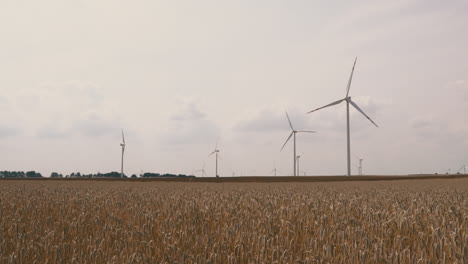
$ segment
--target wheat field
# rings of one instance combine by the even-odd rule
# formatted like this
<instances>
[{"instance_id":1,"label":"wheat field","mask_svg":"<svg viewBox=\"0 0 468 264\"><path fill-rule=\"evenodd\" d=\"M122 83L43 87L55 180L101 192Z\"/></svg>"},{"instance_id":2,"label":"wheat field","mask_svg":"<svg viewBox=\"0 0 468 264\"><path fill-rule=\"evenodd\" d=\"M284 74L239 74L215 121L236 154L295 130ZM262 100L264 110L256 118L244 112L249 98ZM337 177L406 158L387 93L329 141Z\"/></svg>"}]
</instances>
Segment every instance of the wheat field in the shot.
<instances>
[{"instance_id":1,"label":"wheat field","mask_svg":"<svg viewBox=\"0 0 468 264\"><path fill-rule=\"evenodd\" d=\"M362 182L310 183L198 183L91 181L0 181L0 263L468 263L468 179Z\"/></svg>"}]
</instances>

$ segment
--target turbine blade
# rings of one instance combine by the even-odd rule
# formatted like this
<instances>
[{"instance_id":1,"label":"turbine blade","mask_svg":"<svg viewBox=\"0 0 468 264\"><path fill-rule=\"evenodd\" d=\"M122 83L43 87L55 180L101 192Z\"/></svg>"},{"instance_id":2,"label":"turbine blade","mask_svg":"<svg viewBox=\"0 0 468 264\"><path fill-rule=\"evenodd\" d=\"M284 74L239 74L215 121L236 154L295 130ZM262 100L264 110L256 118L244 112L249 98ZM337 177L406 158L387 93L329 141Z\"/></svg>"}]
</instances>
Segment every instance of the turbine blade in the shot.
<instances>
[{"instance_id":1,"label":"turbine blade","mask_svg":"<svg viewBox=\"0 0 468 264\"><path fill-rule=\"evenodd\" d=\"M212 154L216 153L216 149L211 153L210 152L209 156L214 155Z\"/></svg>"},{"instance_id":2,"label":"turbine blade","mask_svg":"<svg viewBox=\"0 0 468 264\"><path fill-rule=\"evenodd\" d=\"M295 132L308 133L318 133L315 131L301 130Z\"/></svg>"},{"instance_id":3,"label":"turbine blade","mask_svg":"<svg viewBox=\"0 0 468 264\"><path fill-rule=\"evenodd\" d=\"M123 129L122 130L122 136L123 144L125 144L125 139Z\"/></svg>"},{"instance_id":4,"label":"turbine blade","mask_svg":"<svg viewBox=\"0 0 468 264\"><path fill-rule=\"evenodd\" d=\"M292 136L294 132L291 132L291 133L285 142L280 151L282 151L285 146Z\"/></svg>"},{"instance_id":5,"label":"turbine blade","mask_svg":"<svg viewBox=\"0 0 468 264\"><path fill-rule=\"evenodd\" d=\"M359 108L357 104L356 104L351 100L349 100L349 103L355 108L362 114L371 122L377 127L379 126L368 116Z\"/></svg>"},{"instance_id":6,"label":"turbine blade","mask_svg":"<svg viewBox=\"0 0 468 264\"><path fill-rule=\"evenodd\" d=\"M350 77L348 82L347 89L346 98L347 98L349 93L352 80L355 67L357 61L357 57L356 57L354 62Z\"/></svg>"},{"instance_id":7,"label":"turbine blade","mask_svg":"<svg viewBox=\"0 0 468 264\"><path fill-rule=\"evenodd\" d=\"M293 126L291 122L288 114L286 110L286 115L290 126L292 130L294 130Z\"/></svg>"},{"instance_id":8,"label":"turbine blade","mask_svg":"<svg viewBox=\"0 0 468 264\"><path fill-rule=\"evenodd\" d=\"M306 113L308 114L322 109L325 108L335 105L339 104L346 99L341 99L337 101L336 101L324 106L308 112Z\"/></svg>"}]
</instances>

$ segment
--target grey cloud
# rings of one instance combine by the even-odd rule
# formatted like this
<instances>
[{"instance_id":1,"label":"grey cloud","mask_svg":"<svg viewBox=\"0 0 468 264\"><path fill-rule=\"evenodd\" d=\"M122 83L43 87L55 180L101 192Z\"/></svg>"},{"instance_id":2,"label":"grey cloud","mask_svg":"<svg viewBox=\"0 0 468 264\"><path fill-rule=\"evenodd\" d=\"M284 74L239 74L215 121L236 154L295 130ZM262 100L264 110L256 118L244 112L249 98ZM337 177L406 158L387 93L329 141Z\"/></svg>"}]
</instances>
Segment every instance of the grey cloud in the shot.
<instances>
[{"instance_id":1,"label":"grey cloud","mask_svg":"<svg viewBox=\"0 0 468 264\"><path fill-rule=\"evenodd\" d=\"M174 115L170 118L174 121L180 121L195 120L199 120L205 118L206 115L199 110L195 102L189 102L184 110Z\"/></svg>"},{"instance_id":2,"label":"grey cloud","mask_svg":"<svg viewBox=\"0 0 468 264\"><path fill-rule=\"evenodd\" d=\"M78 135L90 137L98 137L110 134L121 129L119 125L120 121L110 112L111 106L106 102L97 85L90 83L78 81L70 81L72 82L54 83L43 83L35 93L28 95L35 98L35 104L37 111L42 116L37 120L39 128L36 134L39 138L46 139L60 139L72 137Z\"/></svg>"},{"instance_id":3,"label":"grey cloud","mask_svg":"<svg viewBox=\"0 0 468 264\"><path fill-rule=\"evenodd\" d=\"M64 130L56 126L47 126L42 128L41 128L37 134L38 137L44 139L60 139L65 138L71 135L69 131Z\"/></svg>"},{"instance_id":4,"label":"grey cloud","mask_svg":"<svg viewBox=\"0 0 468 264\"><path fill-rule=\"evenodd\" d=\"M20 130L17 128L10 127L8 126L0 125L0 138L5 138L14 136L20 134Z\"/></svg>"},{"instance_id":5,"label":"grey cloud","mask_svg":"<svg viewBox=\"0 0 468 264\"><path fill-rule=\"evenodd\" d=\"M449 129L448 125L434 117L430 116L418 116L409 121L409 124L413 132L417 139L427 142L435 143L439 142L449 143L450 139L454 135Z\"/></svg>"},{"instance_id":6,"label":"grey cloud","mask_svg":"<svg viewBox=\"0 0 468 264\"><path fill-rule=\"evenodd\" d=\"M210 144L214 142L219 135L219 128L214 122L208 119L205 113L200 110L195 102L189 102L184 104L182 108L169 119L169 124L166 130L161 137L161 141L166 145L178 145L176 146L187 144Z\"/></svg>"},{"instance_id":7,"label":"grey cloud","mask_svg":"<svg viewBox=\"0 0 468 264\"><path fill-rule=\"evenodd\" d=\"M449 83L449 87L455 88L456 90L457 91L461 93L461 95L465 101L468 101L468 80L459 80Z\"/></svg>"},{"instance_id":8,"label":"grey cloud","mask_svg":"<svg viewBox=\"0 0 468 264\"><path fill-rule=\"evenodd\" d=\"M78 100L78 103L82 106L90 107L94 107L99 105L103 102L104 96L100 92L98 86L92 83L83 82L79 81L69 81L71 82L57 83L46 83L42 84L40 88L42 93L45 93L45 95L41 94L40 96L45 98L47 97L55 99L59 99L67 101L74 101Z\"/></svg>"},{"instance_id":9,"label":"grey cloud","mask_svg":"<svg viewBox=\"0 0 468 264\"><path fill-rule=\"evenodd\" d=\"M411 119L409 123L412 128L417 129L421 129L429 127L433 123L433 119L435 118L429 117L416 117L416 118Z\"/></svg>"},{"instance_id":10,"label":"grey cloud","mask_svg":"<svg viewBox=\"0 0 468 264\"><path fill-rule=\"evenodd\" d=\"M290 129L287 119L285 111L278 110L274 110L267 108L269 109L264 109L244 120L240 121L233 126L234 131L239 132L270 132L285 131ZM294 128L297 129L307 129L307 116L305 115L305 111L295 110L291 110L293 111L288 111L288 113Z\"/></svg>"},{"instance_id":11,"label":"grey cloud","mask_svg":"<svg viewBox=\"0 0 468 264\"><path fill-rule=\"evenodd\" d=\"M63 122L59 120L53 123L49 123L41 128L37 134L38 138L49 139L61 139L68 138L72 137L76 135L80 135L88 137L99 137L107 135L113 134L121 129L118 124L119 122L116 120L111 119L107 119L94 112L93 112L74 120L68 120L67 122Z\"/></svg>"},{"instance_id":12,"label":"grey cloud","mask_svg":"<svg viewBox=\"0 0 468 264\"><path fill-rule=\"evenodd\" d=\"M74 124L73 129L77 132L86 136L98 137L115 133L115 131L120 130L117 120L109 120L102 117L98 114L94 112L92 112L85 117L78 121Z\"/></svg>"}]
</instances>

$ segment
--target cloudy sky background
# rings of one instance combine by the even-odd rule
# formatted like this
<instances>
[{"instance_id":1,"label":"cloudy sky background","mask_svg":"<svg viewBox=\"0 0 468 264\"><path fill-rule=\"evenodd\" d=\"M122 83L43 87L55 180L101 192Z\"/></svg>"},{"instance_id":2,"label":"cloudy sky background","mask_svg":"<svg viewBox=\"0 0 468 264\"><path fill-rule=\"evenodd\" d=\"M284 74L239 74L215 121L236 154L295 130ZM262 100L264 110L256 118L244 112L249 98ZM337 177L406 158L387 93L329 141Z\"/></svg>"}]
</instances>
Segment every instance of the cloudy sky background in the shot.
<instances>
[{"instance_id":1,"label":"cloudy sky background","mask_svg":"<svg viewBox=\"0 0 468 264\"><path fill-rule=\"evenodd\" d=\"M279 151L289 132L285 111L289 111L293 124L298 128L317 130L318 134L298 134L298 152L301 156L301 171L314 175L342 175L346 173L345 104L307 115L308 111L344 97L346 84L355 55L358 59L350 95L381 128L376 128L355 110L351 111L352 153L364 158L364 174L443 173L449 169L454 172L468 162L468 46L468 2L464 0L444 1L423 0L385 1L217 1L213 0L187 1L46 0L42 1L3 0L0 6L0 170L37 170L48 176L52 171L89 173L120 171L120 128L126 130L126 174L145 172L192 173L206 164L207 175L214 175L214 158L209 156L219 137L220 175L268 175L275 164L282 175L292 175L292 144ZM353 172L357 173L357 160L353 157Z\"/></svg>"}]
</instances>

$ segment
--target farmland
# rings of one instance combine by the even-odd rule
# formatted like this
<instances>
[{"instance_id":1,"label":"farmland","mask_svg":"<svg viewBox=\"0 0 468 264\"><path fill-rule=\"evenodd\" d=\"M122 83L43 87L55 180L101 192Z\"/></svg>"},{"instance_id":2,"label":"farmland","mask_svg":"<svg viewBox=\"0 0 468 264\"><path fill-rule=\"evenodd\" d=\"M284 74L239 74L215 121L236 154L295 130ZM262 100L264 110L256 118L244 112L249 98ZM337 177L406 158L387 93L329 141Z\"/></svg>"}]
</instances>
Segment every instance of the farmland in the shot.
<instances>
[{"instance_id":1,"label":"farmland","mask_svg":"<svg viewBox=\"0 0 468 264\"><path fill-rule=\"evenodd\" d=\"M217 263L373 263L463 263L468 261L468 178L450 179L341 182L240 183L103 181L88 180L72 181L34 181L6 180L0 181L0 263Z\"/></svg>"}]
</instances>

